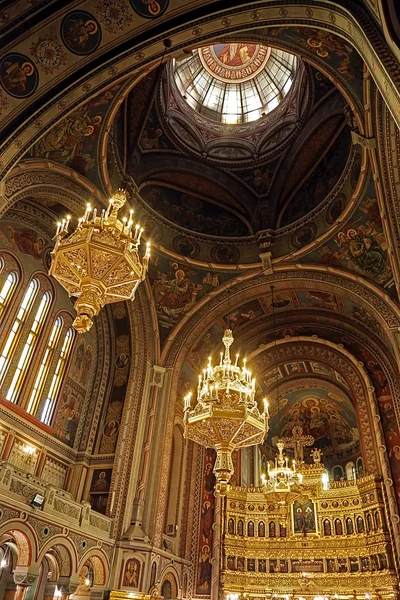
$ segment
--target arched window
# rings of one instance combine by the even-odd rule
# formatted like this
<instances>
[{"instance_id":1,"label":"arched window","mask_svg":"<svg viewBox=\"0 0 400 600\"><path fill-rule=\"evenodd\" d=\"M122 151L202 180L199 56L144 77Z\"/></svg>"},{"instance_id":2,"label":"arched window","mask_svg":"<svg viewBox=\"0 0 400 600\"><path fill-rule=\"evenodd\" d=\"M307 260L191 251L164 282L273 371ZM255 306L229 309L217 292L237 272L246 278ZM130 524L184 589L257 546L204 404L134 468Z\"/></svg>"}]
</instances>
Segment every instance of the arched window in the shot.
<instances>
[{"instance_id":1,"label":"arched window","mask_svg":"<svg viewBox=\"0 0 400 600\"><path fill-rule=\"evenodd\" d=\"M63 323L62 317L58 317L55 321L50 334L45 352L41 362L31 394L27 408L27 412L34 414L36 411L38 401L45 382L59 337Z\"/></svg>"},{"instance_id":2,"label":"arched window","mask_svg":"<svg viewBox=\"0 0 400 600\"><path fill-rule=\"evenodd\" d=\"M261 520L258 524L258 537L265 537L265 523L262 521Z\"/></svg>"},{"instance_id":3,"label":"arched window","mask_svg":"<svg viewBox=\"0 0 400 600\"><path fill-rule=\"evenodd\" d=\"M33 351L37 341L39 333L49 306L50 306L51 296L49 292L45 292L42 297L33 322L30 329L28 336L21 354L9 388L6 395L6 399L14 403L15 403L20 390L23 377L29 366Z\"/></svg>"},{"instance_id":4,"label":"arched window","mask_svg":"<svg viewBox=\"0 0 400 600\"><path fill-rule=\"evenodd\" d=\"M379 511L376 511L374 515L375 527L375 529L379 529L381 526L381 522L380 515Z\"/></svg>"},{"instance_id":5,"label":"arched window","mask_svg":"<svg viewBox=\"0 0 400 600\"><path fill-rule=\"evenodd\" d=\"M351 461L346 464L346 479L350 481L355 479L355 466L354 462Z\"/></svg>"},{"instance_id":6,"label":"arched window","mask_svg":"<svg viewBox=\"0 0 400 600\"><path fill-rule=\"evenodd\" d=\"M10 300L15 289L17 281L17 274L14 272L10 272L7 276L1 286L0 293L0 317L3 315L4 311Z\"/></svg>"},{"instance_id":7,"label":"arched window","mask_svg":"<svg viewBox=\"0 0 400 600\"><path fill-rule=\"evenodd\" d=\"M371 514L369 512L367 515L367 531L369 532L373 529L372 518Z\"/></svg>"},{"instance_id":8,"label":"arched window","mask_svg":"<svg viewBox=\"0 0 400 600\"><path fill-rule=\"evenodd\" d=\"M235 532L235 524L233 519L231 517L228 522L228 533L230 534L234 534Z\"/></svg>"},{"instance_id":9,"label":"arched window","mask_svg":"<svg viewBox=\"0 0 400 600\"><path fill-rule=\"evenodd\" d=\"M39 284L37 280L33 279L28 286L22 301L16 318L4 344L0 357L0 384L3 383L5 375L11 359L17 341L21 333L23 325L32 306Z\"/></svg>"},{"instance_id":10,"label":"arched window","mask_svg":"<svg viewBox=\"0 0 400 600\"><path fill-rule=\"evenodd\" d=\"M321 474L322 488L324 490L328 490L329 488L329 476L327 472L325 471Z\"/></svg>"},{"instance_id":11,"label":"arched window","mask_svg":"<svg viewBox=\"0 0 400 600\"><path fill-rule=\"evenodd\" d=\"M40 416L39 417L42 422L48 425L50 424L53 416L57 398L65 370L69 354L71 349L74 336L74 332L72 328L69 328L66 333L63 343L61 351L51 383L49 391Z\"/></svg>"}]
</instances>

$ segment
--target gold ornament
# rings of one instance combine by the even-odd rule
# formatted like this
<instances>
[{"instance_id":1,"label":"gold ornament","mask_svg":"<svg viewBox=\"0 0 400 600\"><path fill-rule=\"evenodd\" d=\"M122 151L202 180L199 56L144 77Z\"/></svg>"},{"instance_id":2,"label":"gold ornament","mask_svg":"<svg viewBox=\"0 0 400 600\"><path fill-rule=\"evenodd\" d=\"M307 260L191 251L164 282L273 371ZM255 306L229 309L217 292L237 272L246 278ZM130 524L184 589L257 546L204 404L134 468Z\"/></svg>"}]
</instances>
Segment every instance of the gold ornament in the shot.
<instances>
[{"instance_id":1,"label":"gold ornament","mask_svg":"<svg viewBox=\"0 0 400 600\"><path fill-rule=\"evenodd\" d=\"M268 405L264 400L264 412L260 413L255 397L255 380L247 368L245 359L241 368L238 364L238 354L234 365L230 358L230 347L233 342L232 330L227 329L224 335L225 355L222 351L219 365L212 366L210 357L207 367L203 371L203 375L199 375L199 381L197 391L197 405L191 410L191 393L185 397L185 436L204 446L215 448L217 455L214 470L217 481L216 491L221 495L225 495L229 487L228 483L233 473L232 451L236 449L262 443L268 430Z\"/></svg>"},{"instance_id":2,"label":"gold ornament","mask_svg":"<svg viewBox=\"0 0 400 600\"><path fill-rule=\"evenodd\" d=\"M118 219L118 212L127 201L125 190L118 189L110 200L108 208L97 217L97 211L88 204L84 216L79 219L77 229L67 237L70 216L58 224L55 247L52 253L52 262L49 272L67 291L70 296L76 296L75 308L78 313L73 325L79 333L87 332L93 324L93 319L104 305L125 300L133 300L138 285L145 279L150 255L150 246L148 242L143 259L139 254L140 241L143 230L139 225L133 226L133 211L131 210L128 218Z\"/></svg>"}]
</instances>

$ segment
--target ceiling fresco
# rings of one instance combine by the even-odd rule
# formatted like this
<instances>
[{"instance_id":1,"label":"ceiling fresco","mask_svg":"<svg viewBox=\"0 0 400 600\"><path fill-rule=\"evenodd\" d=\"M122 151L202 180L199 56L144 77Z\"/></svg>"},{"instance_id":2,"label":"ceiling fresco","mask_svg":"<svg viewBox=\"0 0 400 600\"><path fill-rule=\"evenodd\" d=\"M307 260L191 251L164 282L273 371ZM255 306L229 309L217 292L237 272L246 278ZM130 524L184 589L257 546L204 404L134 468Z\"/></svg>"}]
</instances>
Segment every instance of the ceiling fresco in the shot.
<instances>
[{"instance_id":1,"label":"ceiling fresco","mask_svg":"<svg viewBox=\"0 0 400 600\"><path fill-rule=\"evenodd\" d=\"M99 144L107 119L107 115L113 103L122 91L123 85L119 84L97 96L81 108L73 112L67 117L61 121L39 140L31 150L29 156L36 158L49 159L69 167L88 178L101 189L103 188L98 159L100 152Z\"/></svg>"},{"instance_id":2,"label":"ceiling fresco","mask_svg":"<svg viewBox=\"0 0 400 600\"><path fill-rule=\"evenodd\" d=\"M263 448L263 454L266 458L279 437L291 437L294 426L301 426L304 435L310 435L315 438L314 446L322 450L326 468L332 467L337 462L350 459L360 454L360 438L355 411L351 402L345 393L321 382L309 385L304 389L299 384L289 391L285 391L279 401L279 413L277 404L271 407L270 430ZM305 448L305 460L308 461L309 449Z\"/></svg>"},{"instance_id":3,"label":"ceiling fresco","mask_svg":"<svg viewBox=\"0 0 400 600\"><path fill-rule=\"evenodd\" d=\"M373 182L370 180L365 197L352 217L340 231L325 244L316 249L313 253L307 255L303 260L308 263L313 262L337 266L353 271L373 280L387 289L396 296L392 270L390 264L378 203Z\"/></svg>"}]
</instances>

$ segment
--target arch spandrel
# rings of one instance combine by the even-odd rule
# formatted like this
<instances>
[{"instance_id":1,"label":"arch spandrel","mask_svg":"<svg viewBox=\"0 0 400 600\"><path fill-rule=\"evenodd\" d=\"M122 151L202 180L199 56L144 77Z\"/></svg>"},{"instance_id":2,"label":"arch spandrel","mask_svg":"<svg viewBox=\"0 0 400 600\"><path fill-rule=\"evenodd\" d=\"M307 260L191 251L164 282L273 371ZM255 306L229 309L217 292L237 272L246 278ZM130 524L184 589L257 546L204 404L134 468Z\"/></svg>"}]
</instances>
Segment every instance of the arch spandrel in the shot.
<instances>
[{"instance_id":1,"label":"arch spandrel","mask_svg":"<svg viewBox=\"0 0 400 600\"><path fill-rule=\"evenodd\" d=\"M396 349L396 340L392 335L400 325L400 314L396 303L386 294L372 284L349 273L332 268L326 268L315 265L304 266L296 265L294 268L290 266L278 268L272 275L254 274L243 276L226 284L223 289L197 303L177 325L167 340L162 353L162 361L164 365L170 366L184 363L184 358L181 343L185 339L185 346L191 347L200 336L216 321L238 306L269 293L271 284L275 285L276 292L282 292L289 289L319 290L348 297L368 309L374 317L383 327L392 340L393 345Z\"/></svg>"}]
</instances>

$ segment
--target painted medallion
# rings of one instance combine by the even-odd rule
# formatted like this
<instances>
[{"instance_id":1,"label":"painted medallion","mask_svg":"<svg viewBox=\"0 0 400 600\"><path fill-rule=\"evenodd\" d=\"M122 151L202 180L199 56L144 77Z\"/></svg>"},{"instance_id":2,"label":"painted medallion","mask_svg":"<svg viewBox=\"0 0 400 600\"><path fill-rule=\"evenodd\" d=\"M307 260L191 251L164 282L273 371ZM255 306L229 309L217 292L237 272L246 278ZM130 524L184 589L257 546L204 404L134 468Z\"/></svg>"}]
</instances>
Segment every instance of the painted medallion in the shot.
<instances>
[{"instance_id":1,"label":"painted medallion","mask_svg":"<svg viewBox=\"0 0 400 600\"><path fill-rule=\"evenodd\" d=\"M61 25L61 36L65 45L73 54L84 55L90 54L96 50L100 43L101 39L101 30L98 21L89 13L85 11L73 11L64 18Z\"/></svg>"},{"instance_id":2,"label":"painted medallion","mask_svg":"<svg viewBox=\"0 0 400 600\"><path fill-rule=\"evenodd\" d=\"M242 82L251 79L261 71L265 66L268 60L270 53L270 48L258 44L244 43L232 43L228 44L217 44L199 49L199 55L203 65L215 78L225 82Z\"/></svg>"},{"instance_id":3,"label":"painted medallion","mask_svg":"<svg viewBox=\"0 0 400 600\"><path fill-rule=\"evenodd\" d=\"M170 0L130 0L131 5L135 12L141 16L145 18L153 18L161 16L167 8Z\"/></svg>"},{"instance_id":4,"label":"painted medallion","mask_svg":"<svg viewBox=\"0 0 400 600\"><path fill-rule=\"evenodd\" d=\"M18 98L25 98L33 94L37 87L39 79L37 69L29 58L21 54L15 53L7 54L1 61L0 66L0 82L5 91L11 96Z\"/></svg>"}]
</instances>

